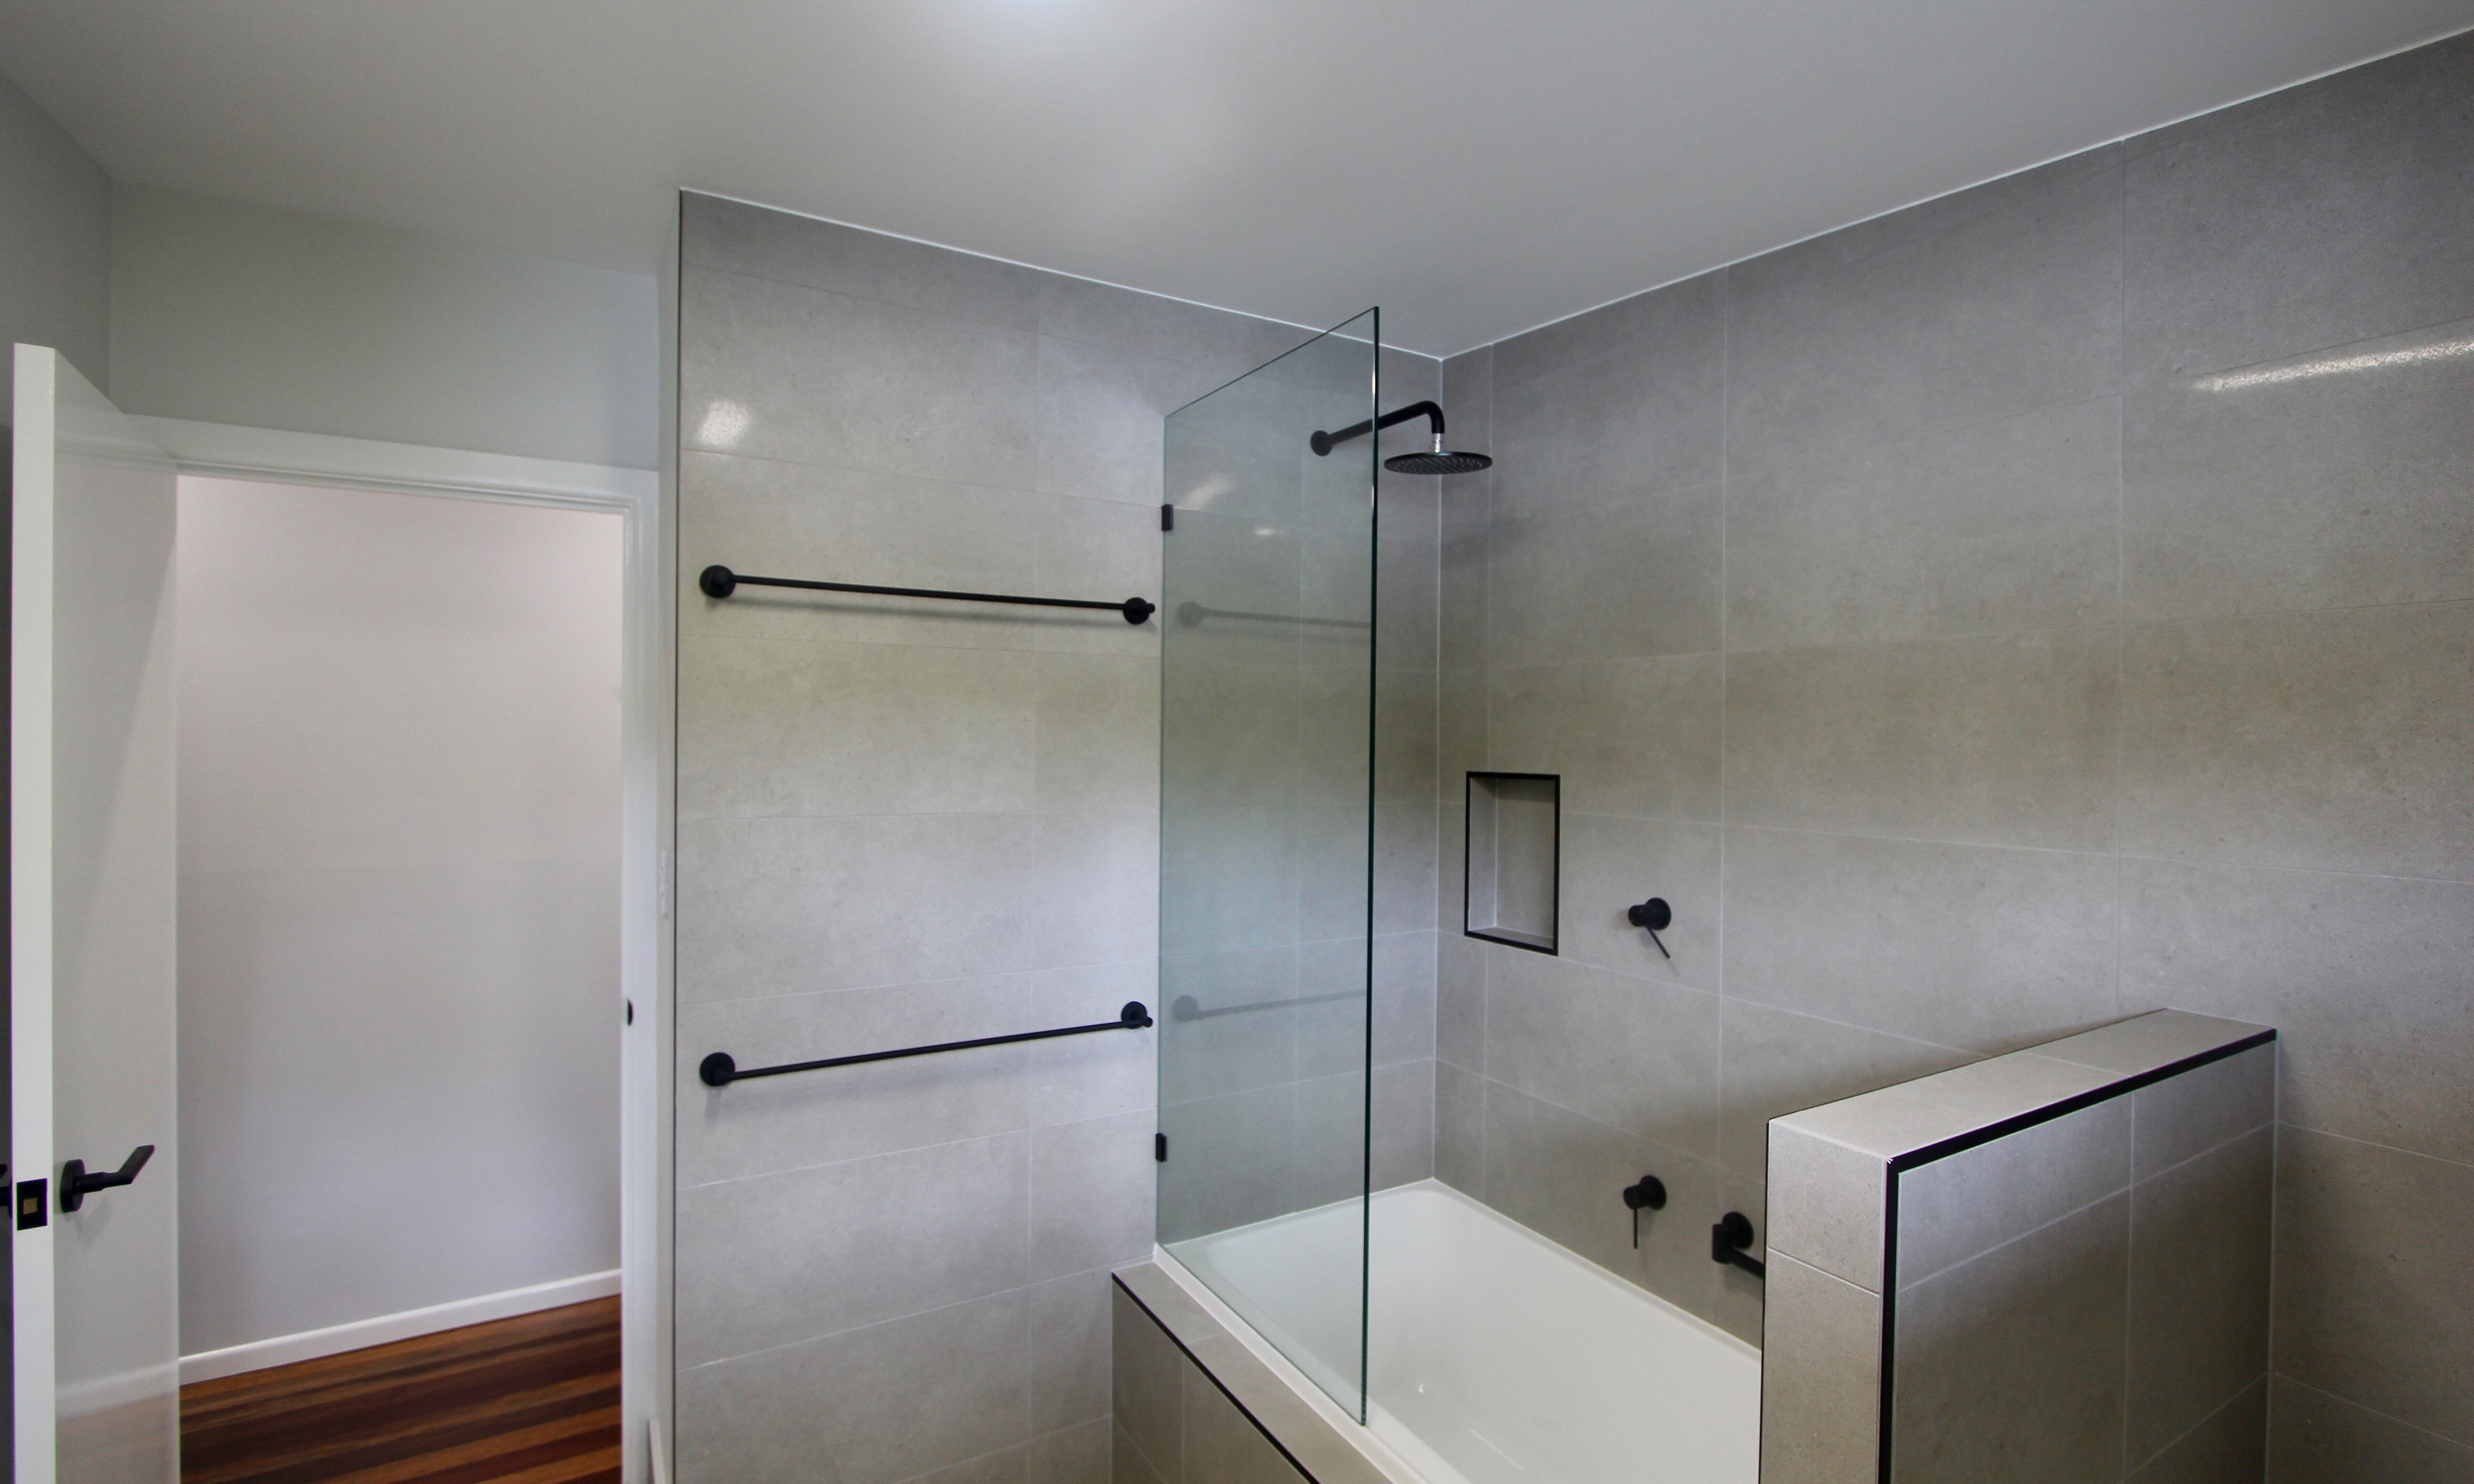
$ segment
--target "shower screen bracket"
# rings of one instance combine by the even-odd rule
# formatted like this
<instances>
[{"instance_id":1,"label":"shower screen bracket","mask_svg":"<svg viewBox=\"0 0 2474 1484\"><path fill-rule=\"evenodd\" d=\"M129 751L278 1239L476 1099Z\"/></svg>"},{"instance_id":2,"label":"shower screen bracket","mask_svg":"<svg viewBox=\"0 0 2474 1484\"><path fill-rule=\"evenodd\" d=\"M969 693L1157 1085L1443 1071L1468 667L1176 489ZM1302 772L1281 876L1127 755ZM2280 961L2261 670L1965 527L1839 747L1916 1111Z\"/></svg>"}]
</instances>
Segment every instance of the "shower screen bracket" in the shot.
<instances>
[{"instance_id":1,"label":"shower screen bracket","mask_svg":"<svg viewBox=\"0 0 2474 1484\"><path fill-rule=\"evenodd\" d=\"M1139 596L1117 601L1055 598L744 575L717 563L701 571L697 586L709 598L727 599L741 585L1002 604L1119 611L1129 624L1143 624L1156 610L1156 605Z\"/></svg>"}]
</instances>

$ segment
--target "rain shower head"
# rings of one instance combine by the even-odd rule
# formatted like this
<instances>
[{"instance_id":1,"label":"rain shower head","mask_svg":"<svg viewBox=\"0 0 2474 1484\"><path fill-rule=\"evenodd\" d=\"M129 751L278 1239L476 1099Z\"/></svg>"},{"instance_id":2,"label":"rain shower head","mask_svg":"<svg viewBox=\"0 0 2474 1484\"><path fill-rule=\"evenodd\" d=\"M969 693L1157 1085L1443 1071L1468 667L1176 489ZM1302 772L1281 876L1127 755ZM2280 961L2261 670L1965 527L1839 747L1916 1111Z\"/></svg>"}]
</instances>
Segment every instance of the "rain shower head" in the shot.
<instances>
[{"instance_id":1,"label":"rain shower head","mask_svg":"<svg viewBox=\"0 0 2474 1484\"><path fill-rule=\"evenodd\" d=\"M1384 461L1386 470L1410 474L1440 475L1471 473L1491 468L1492 461L1488 454L1445 450L1443 438L1445 425L1442 408L1432 401L1422 401L1335 432L1315 431L1309 445L1318 456L1327 455L1339 444L1420 416L1429 419L1433 442L1432 451L1398 454Z\"/></svg>"},{"instance_id":2,"label":"rain shower head","mask_svg":"<svg viewBox=\"0 0 2474 1484\"><path fill-rule=\"evenodd\" d=\"M1447 475L1477 472L1490 468L1492 462L1491 456L1475 452L1447 450L1441 436L1436 435L1431 451L1397 454L1384 460L1384 468L1395 473L1423 475Z\"/></svg>"}]
</instances>

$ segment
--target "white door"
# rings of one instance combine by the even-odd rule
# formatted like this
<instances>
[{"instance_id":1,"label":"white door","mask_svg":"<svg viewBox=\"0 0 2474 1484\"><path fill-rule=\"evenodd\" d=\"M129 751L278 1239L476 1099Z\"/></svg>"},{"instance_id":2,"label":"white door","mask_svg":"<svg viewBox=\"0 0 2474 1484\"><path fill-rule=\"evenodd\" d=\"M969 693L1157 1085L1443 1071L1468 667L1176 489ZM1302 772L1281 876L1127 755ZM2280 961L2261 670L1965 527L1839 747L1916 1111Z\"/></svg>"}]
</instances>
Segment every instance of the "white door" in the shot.
<instances>
[{"instance_id":1,"label":"white door","mask_svg":"<svg viewBox=\"0 0 2474 1484\"><path fill-rule=\"evenodd\" d=\"M16 1484L171 1484L178 1476L173 589L174 468L158 449L51 349L16 346L12 490L10 857L15 1471ZM86 1190L78 1176L116 1178L152 1146L133 1181Z\"/></svg>"}]
</instances>

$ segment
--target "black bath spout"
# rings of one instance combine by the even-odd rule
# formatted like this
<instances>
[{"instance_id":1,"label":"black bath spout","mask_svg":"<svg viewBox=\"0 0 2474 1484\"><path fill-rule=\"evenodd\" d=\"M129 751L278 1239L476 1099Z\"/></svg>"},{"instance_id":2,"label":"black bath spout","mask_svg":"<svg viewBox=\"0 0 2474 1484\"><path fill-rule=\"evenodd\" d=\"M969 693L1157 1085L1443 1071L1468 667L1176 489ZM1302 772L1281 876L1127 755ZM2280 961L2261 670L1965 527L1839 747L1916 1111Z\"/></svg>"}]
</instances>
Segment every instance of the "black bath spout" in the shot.
<instances>
[{"instance_id":1,"label":"black bath spout","mask_svg":"<svg viewBox=\"0 0 2474 1484\"><path fill-rule=\"evenodd\" d=\"M1748 1218L1740 1211L1729 1211L1711 1229L1711 1253L1713 1261L1741 1269L1757 1278L1765 1278L1765 1262L1750 1255L1748 1250L1754 1239L1754 1229Z\"/></svg>"}]
</instances>

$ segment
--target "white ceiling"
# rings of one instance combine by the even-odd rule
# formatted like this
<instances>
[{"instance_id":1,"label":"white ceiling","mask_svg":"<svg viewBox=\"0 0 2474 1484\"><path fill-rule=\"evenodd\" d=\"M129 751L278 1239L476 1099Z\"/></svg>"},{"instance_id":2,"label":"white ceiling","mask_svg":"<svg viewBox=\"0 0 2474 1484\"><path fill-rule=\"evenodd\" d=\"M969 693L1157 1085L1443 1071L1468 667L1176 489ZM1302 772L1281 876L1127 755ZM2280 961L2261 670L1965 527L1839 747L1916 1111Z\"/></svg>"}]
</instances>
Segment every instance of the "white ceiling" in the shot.
<instances>
[{"instance_id":1,"label":"white ceiling","mask_svg":"<svg viewBox=\"0 0 2474 1484\"><path fill-rule=\"evenodd\" d=\"M2467 26L2471 0L0 0L0 65L121 179L494 242L633 270L654 266L673 186L691 186L1310 326L1381 303L1388 339L1429 353L1451 353L1757 252Z\"/></svg>"}]
</instances>

